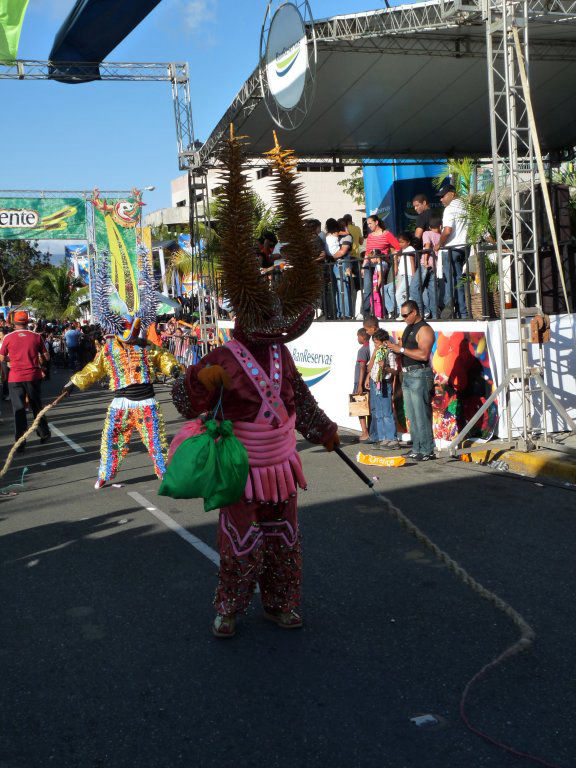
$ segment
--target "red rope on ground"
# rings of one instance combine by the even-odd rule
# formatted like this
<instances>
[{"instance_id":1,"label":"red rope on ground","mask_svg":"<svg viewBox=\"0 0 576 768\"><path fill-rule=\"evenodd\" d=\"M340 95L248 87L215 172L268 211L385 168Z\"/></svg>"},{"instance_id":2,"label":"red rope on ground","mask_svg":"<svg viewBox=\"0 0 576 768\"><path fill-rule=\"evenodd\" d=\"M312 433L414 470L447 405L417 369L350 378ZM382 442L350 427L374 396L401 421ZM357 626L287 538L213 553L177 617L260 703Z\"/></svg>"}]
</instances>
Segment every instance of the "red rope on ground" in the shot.
<instances>
[{"instance_id":1,"label":"red rope on ground","mask_svg":"<svg viewBox=\"0 0 576 768\"><path fill-rule=\"evenodd\" d=\"M500 749L517 757L524 758L547 768L561 768L556 764L550 763L543 759L531 754L516 749L509 745L494 738L472 725L465 711L468 695L473 687L480 679L484 677L487 671L498 664L503 660L507 652L487 664L469 680L465 687L460 700L460 715L465 725L472 733Z\"/></svg>"}]
</instances>

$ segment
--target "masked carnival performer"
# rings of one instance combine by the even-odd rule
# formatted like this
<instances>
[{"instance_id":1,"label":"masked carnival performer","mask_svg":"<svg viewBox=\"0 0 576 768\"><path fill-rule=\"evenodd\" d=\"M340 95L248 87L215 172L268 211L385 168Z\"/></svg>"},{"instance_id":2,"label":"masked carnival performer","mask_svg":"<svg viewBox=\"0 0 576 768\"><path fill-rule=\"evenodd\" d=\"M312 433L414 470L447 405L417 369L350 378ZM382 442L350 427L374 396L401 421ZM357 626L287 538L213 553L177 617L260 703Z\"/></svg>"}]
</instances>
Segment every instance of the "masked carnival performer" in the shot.
<instances>
[{"instance_id":1,"label":"masked carnival performer","mask_svg":"<svg viewBox=\"0 0 576 768\"><path fill-rule=\"evenodd\" d=\"M118 299L111 281L107 254L102 254L97 265L94 286L93 314L105 333L104 343L94 359L79 372L73 375L65 388L71 393L75 387L83 391L105 377L109 378L109 387L115 395L108 409L101 442L101 457L98 478L95 484L97 490L113 480L127 452L133 430L137 429L152 460L156 476L161 479L166 470L165 462L167 447L162 414L155 398L153 383L157 373L177 377L181 372L181 366L170 353L151 344L139 336L155 319L156 302L154 285L147 264L143 267L138 288L139 298L137 311L130 318L111 309L111 299Z\"/></svg>"},{"instance_id":2,"label":"masked carnival performer","mask_svg":"<svg viewBox=\"0 0 576 768\"><path fill-rule=\"evenodd\" d=\"M223 418L232 420L236 437L246 446L249 460L249 473L243 500L220 510L218 539L220 558L219 579L215 598L216 616L212 630L217 637L234 636L237 616L247 610L255 585L259 584L265 617L286 630L303 626L299 611L301 576L301 554L297 507L297 487L307 488L297 450L295 429L310 441L332 450L339 442L337 427L320 409L297 370L285 342L296 339L310 327L322 285L311 236L303 223L305 217L301 188L295 177L296 161L290 151L283 151L278 145L269 153L274 173L276 207L284 221L279 232L288 265L274 284L260 274L259 265L253 254L250 201L242 168L243 144L232 132L223 150L224 182L221 217L222 286L237 315L232 341L208 354L200 363L187 369L185 376L174 384L173 397L178 410L189 419L211 410L221 401Z\"/></svg>"}]
</instances>

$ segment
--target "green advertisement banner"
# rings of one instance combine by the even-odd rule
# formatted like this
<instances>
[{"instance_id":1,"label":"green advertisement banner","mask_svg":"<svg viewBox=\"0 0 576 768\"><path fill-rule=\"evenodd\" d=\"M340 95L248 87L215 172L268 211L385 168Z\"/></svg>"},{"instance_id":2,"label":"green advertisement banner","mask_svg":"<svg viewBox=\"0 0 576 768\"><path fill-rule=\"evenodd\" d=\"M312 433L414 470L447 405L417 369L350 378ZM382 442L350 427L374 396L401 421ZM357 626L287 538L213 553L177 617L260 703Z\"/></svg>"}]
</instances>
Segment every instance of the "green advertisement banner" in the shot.
<instances>
[{"instance_id":1,"label":"green advertisement banner","mask_svg":"<svg viewBox=\"0 0 576 768\"><path fill-rule=\"evenodd\" d=\"M11 61L17 59L18 48L22 25L28 2L28 0L0 0L0 61Z\"/></svg>"},{"instance_id":2,"label":"green advertisement banner","mask_svg":"<svg viewBox=\"0 0 576 768\"><path fill-rule=\"evenodd\" d=\"M86 240L86 205L84 200L79 198L19 198L0 198L0 240L29 239L27 240L42 239Z\"/></svg>"},{"instance_id":3,"label":"green advertisement banner","mask_svg":"<svg viewBox=\"0 0 576 768\"><path fill-rule=\"evenodd\" d=\"M139 197L123 200L105 201L96 194L92 201L94 208L94 222L96 250L99 255L105 250L109 255L111 280L118 294L117 299L111 298L112 305L117 301L118 305L114 310L133 314L139 307L138 291L139 265L136 228L140 217L141 201Z\"/></svg>"}]
</instances>

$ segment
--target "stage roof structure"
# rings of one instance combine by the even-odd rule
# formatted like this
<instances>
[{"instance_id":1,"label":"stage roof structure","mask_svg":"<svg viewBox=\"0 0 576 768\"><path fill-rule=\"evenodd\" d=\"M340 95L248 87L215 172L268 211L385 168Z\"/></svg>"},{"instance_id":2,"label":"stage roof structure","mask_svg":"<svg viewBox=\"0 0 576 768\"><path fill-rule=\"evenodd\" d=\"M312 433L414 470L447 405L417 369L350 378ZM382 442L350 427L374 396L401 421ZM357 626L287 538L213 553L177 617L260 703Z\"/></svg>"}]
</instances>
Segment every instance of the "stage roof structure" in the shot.
<instances>
[{"instance_id":1,"label":"stage roof structure","mask_svg":"<svg viewBox=\"0 0 576 768\"><path fill-rule=\"evenodd\" d=\"M339 160L367 158L424 158L459 156L488 157L491 153L485 19L482 8L486 0L437 0L318 20L307 36L316 35L318 55L315 99L302 126L290 132L278 131L281 142L292 148L300 158L335 158ZM530 43L529 73L533 103L543 152L560 152L576 145L576 5L576 0L528 0ZM259 156L271 147L273 123L264 103L259 71L256 67L199 152L190 152L192 168L211 166L220 141L233 121L237 131L250 137L249 154Z\"/></svg>"}]
</instances>

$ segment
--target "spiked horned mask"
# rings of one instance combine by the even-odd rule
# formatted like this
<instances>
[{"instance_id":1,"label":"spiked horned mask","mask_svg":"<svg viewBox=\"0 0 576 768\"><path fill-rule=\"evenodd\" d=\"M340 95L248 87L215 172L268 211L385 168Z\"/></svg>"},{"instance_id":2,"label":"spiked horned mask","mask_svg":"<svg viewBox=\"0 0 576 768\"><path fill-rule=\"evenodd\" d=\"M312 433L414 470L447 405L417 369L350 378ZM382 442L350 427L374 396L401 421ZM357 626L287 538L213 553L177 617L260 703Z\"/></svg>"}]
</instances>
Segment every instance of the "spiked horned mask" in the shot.
<instances>
[{"instance_id":1,"label":"spiked horned mask","mask_svg":"<svg viewBox=\"0 0 576 768\"><path fill-rule=\"evenodd\" d=\"M278 234L281 242L286 243L283 250L286 267L274 283L260 273L260 266L254 252L250 195L246 177L242 171L245 158L243 137L236 137L231 126L229 137L226 141L220 157L223 167L222 203L219 218L221 225L221 261L223 290L236 312L236 328L252 341L269 343L290 341L302 335L310 326L321 291L321 276L315 253L312 233L305 227L306 207L302 186L296 176L297 161L291 150L282 150L274 133L275 145L268 155L272 171L272 182L274 189L274 204L281 221Z\"/></svg>"}]
</instances>

